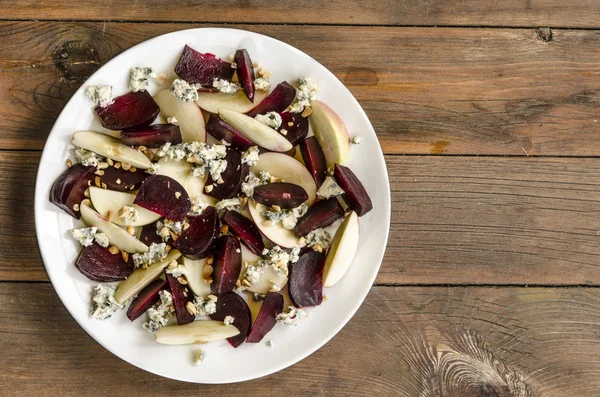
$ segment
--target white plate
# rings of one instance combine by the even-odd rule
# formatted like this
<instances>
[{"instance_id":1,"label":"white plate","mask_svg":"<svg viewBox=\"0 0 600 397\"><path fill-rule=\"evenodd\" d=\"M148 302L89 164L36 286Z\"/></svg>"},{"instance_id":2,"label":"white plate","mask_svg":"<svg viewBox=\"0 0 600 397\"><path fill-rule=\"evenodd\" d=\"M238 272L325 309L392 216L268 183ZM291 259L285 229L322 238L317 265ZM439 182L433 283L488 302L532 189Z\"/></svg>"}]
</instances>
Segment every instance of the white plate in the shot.
<instances>
[{"instance_id":1,"label":"white plate","mask_svg":"<svg viewBox=\"0 0 600 397\"><path fill-rule=\"evenodd\" d=\"M142 369L168 378L199 383L226 383L243 381L271 374L298 362L324 345L348 322L365 298L376 276L385 250L390 222L390 189L384 158L375 133L363 110L345 86L326 68L304 53L273 38L250 32L230 29L209 28L180 31L154 38L125 51L102 67L75 93L58 118L47 140L39 166L35 195L35 219L38 242L48 275L60 298L76 321L98 342L120 358ZM360 219L361 233L358 253L350 270L338 285L323 292L330 298L320 306L308 309L310 316L294 327L278 324L260 344L244 344L235 350L225 341L200 346L208 353L206 361L199 366L193 366L193 353L197 346L165 346L155 343L154 336L141 328L143 317L131 324L122 311L106 321L89 318L89 296L94 283L79 273L73 265L79 246L66 235L68 230L81 224L48 201L50 187L59 174L64 171L72 132L85 129L103 130L93 115L91 103L85 98L84 87L88 85L109 84L114 86L114 96L126 93L130 66L149 66L174 78L173 70L185 43L202 52L210 52L225 59L238 48L246 48L254 61L271 72L271 81L276 84L284 80L291 82L302 76L312 76L320 86L319 98L333 108L345 122L351 135L359 135L363 138L362 145L352 147L350 166L364 184L372 199L374 210ZM265 344L268 339L274 339L274 346L270 348ZM153 95L161 87L151 85L150 91ZM337 358L331 357L333 366Z\"/></svg>"}]
</instances>

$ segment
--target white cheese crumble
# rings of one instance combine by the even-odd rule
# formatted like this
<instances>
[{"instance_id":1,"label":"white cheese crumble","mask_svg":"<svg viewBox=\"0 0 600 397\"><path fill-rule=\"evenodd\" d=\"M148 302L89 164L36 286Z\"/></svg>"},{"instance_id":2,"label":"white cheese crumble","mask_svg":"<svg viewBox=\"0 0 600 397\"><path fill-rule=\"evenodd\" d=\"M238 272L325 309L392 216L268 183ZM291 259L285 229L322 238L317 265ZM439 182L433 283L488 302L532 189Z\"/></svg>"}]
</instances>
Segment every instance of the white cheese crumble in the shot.
<instances>
[{"instance_id":1,"label":"white cheese crumble","mask_svg":"<svg viewBox=\"0 0 600 397\"><path fill-rule=\"evenodd\" d=\"M100 283L92 290L90 314L93 318L100 319L106 319L112 316L117 311L123 309L124 306L120 304L115 300L114 295L116 290L115 286L108 284Z\"/></svg>"},{"instance_id":2,"label":"white cheese crumble","mask_svg":"<svg viewBox=\"0 0 600 397\"><path fill-rule=\"evenodd\" d=\"M136 267L144 266L148 266L155 263L165 259L169 253L166 250L166 243L155 244L157 243L152 243L149 247L148 251L144 253L137 253L132 255L133 260Z\"/></svg>"},{"instance_id":3,"label":"white cheese crumble","mask_svg":"<svg viewBox=\"0 0 600 397\"><path fill-rule=\"evenodd\" d=\"M262 269L261 267L248 264L246 267L246 269L244 277L248 282L248 283L253 284L257 283L259 281L262 274Z\"/></svg>"},{"instance_id":4,"label":"white cheese crumble","mask_svg":"<svg viewBox=\"0 0 600 397\"><path fill-rule=\"evenodd\" d=\"M262 77L255 79L254 84L255 89L261 91L268 91L271 85L271 84L269 80Z\"/></svg>"},{"instance_id":5,"label":"white cheese crumble","mask_svg":"<svg viewBox=\"0 0 600 397\"><path fill-rule=\"evenodd\" d=\"M139 220L140 214L139 216L139 211L135 208L131 206L124 205L119 211L118 214L119 217L124 219L126 223L131 222L135 222Z\"/></svg>"},{"instance_id":6,"label":"white cheese crumble","mask_svg":"<svg viewBox=\"0 0 600 397\"><path fill-rule=\"evenodd\" d=\"M162 146L157 153L157 157L163 157L173 161L180 161L184 159L188 162L196 164L190 173L193 176L203 177L208 169L208 171L214 181L221 181L221 174L227 167L227 161L223 159L227 156L227 145L218 144L208 145L202 142L193 141L175 145L171 145L171 143L167 143Z\"/></svg>"},{"instance_id":7,"label":"white cheese crumble","mask_svg":"<svg viewBox=\"0 0 600 397\"><path fill-rule=\"evenodd\" d=\"M270 183L271 175L267 172L261 171L258 176L258 177L252 174L248 175L245 180L242 184L241 189L242 193L248 197L253 197L254 188L258 186Z\"/></svg>"},{"instance_id":8,"label":"white cheese crumble","mask_svg":"<svg viewBox=\"0 0 600 397\"><path fill-rule=\"evenodd\" d=\"M235 83L233 83L223 79L214 79L212 85L213 87L218 89L220 93L230 94L234 94L238 91L239 87L239 85Z\"/></svg>"},{"instance_id":9,"label":"white cheese crumble","mask_svg":"<svg viewBox=\"0 0 600 397\"><path fill-rule=\"evenodd\" d=\"M296 326L298 320L308 317L308 313L303 309L292 306L288 306L287 311L278 314L276 318L277 322L292 326Z\"/></svg>"},{"instance_id":10,"label":"white cheese crumble","mask_svg":"<svg viewBox=\"0 0 600 397\"><path fill-rule=\"evenodd\" d=\"M343 189L338 185L332 177L327 176L323 183L317 191L317 196L321 199L328 199L335 196L341 195L345 193Z\"/></svg>"},{"instance_id":11,"label":"white cheese crumble","mask_svg":"<svg viewBox=\"0 0 600 397\"><path fill-rule=\"evenodd\" d=\"M89 227L85 228L71 229L69 232L73 238L79 242L82 246L87 247L93 244L94 240L101 246L106 248L109 244L109 240L107 235L101 232L99 234L97 231L97 227Z\"/></svg>"},{"instance_id":12,"label":"white cheese crumble","mask_svg":"<svg viewBox=\"0 0 600 397\"><path fill-rule=\"evenodd\" d=\"M185 266L181 265L177 265L175 268L168 267L165 272L167 274L171 274L173 277L178 278L184 276L187 278L188 274L189 274L188 270Z\"/></svg>"},{"instance_id":13,"label":"white cheese crumble","mask_svg":"<svg viewBox=\"0 0 600 397\"><path fill-rule=\"evenodd\" d=\"M146 172L153 175L156 174L160 167L160 164L156 163L152 163L152 164L147 170L146 168Z\"/></svg>"},{"instance_id":14,"label":"white cheese crumble","mask_svg":"<svg viewBox=\"0 0 600 397\"><path fill-rule=\"evenodd\" d=\"M171 87L170 91L172 95L176 97L176 98L185 102L190 102L194 101L198 99L198 94L197 89L195 85L191 85L183 80L175 79Z\"/></svg>"},{"instance_id":15,"label":"white cheese crumble","mask_svg":"<svg viewBox=\"0 0 600 397\"><path fill-rule=\"evenodd\" d=\"M267 221L274 222L281 222L283 227L286 229L291 230L296 226L298 219L305 215L308 209L307 205L303 203L299 206L295 208L287 210L277 209L273 209L273 207L269 210L263 212L262 215Z\"/></svg>"},{"instance_id":16,"label":"white cheese crumble","mask_svg":"<svg viewBox=\"0 0 600 397\"><path fill-rule=\"evenodd\" d=\"M75 152L75 156L82 165L87 166L91 166L96 167L101 161L102 163L103 158L94 152L82 148L78 148Z\"/></svg>"},{"instance_id":17,"label":"white cheese crumble","mask_svg":"<svg viewBox=\"0 0 600 397\"><path fill-rule=\"evenodd\" d=\"M147 89L149 85L149 79L157 77L154 71L151 67L134 67L130 69L130 76L129 87L130 91L135 92L142 91Z\"/></svg>"},{"instance_id":18,"label":"white cheese crumble","mask_svg":"<svg viewBox=\"0 0 600 397\"><path fill-rule=\"evenodd\" d=\"M310 102L316 99L316 93L319 89L318 84L311 78L308 77L304 78L298 78L298 88L296 94L296 102L290 106L289 111L293 113L300 113L304 111L304 108L310 106Z\"/></svg>"},{"instance_id":19,"label":"white cheese crumble","mask_svg":"<svg viewBox=\"0 0 600 397\"><path fill-rule=\"evenodd\" d=\"M242 164L246 164L250 166L254 166L258 163L259 157L259 150L257 146L252 146L242 153Z\"/></svg>"},{"instance_id":20,"label":"white cheese crumble","mask_svg":"<svg viewBox=\"0 0 600 397\"><path fill-rule=\"evenodd\" d=\"M351 144L358 145L360 145L362 141L362 138L359 136L355 136L350 140Z\"/></svg>"},{"instance_id":21,"label":"white cheese crumble","mask_svg":"<svg viewBox=\"0 0 600 397\"><path fill-rule=\"evenodd\" d=\"M327 231L322 228L320 228L312 231L305 236L304 236L307 246L311 247L317 251L321 252L329 247L331 240L331 235Z\"/></svg>"},{"instance_id":22,"label":"white cheese crumble","mask_svg":"<svg viewBox=\"0 0 600 397\"><path fill-rule=\"evenodd\" d=\"M235 318L229 315L227 315L224 319L224 321L223 319L224 324L228 325L233 323L235 319L233 319Z\"/></svg>"},{"instance_id":23,"label":"white cheese crumble","mask_svg":"<svg viewBox=\"0 0 600 397\"><path fill-rule=\"evenodd\" d=\"M106 85L99 85L95 86L87 86L85 92L88 98L98 106L105 107L109 105L113 102L112 97L112 86Z\"/></svg>"},{"instance_id":24,"label":"white cheese crumble","mask_svg":"<svg viewBox=\"0 0 600 397\"><path fill-rule=\"evenodd\" d=\"M272 339L268 341L267 344L268 347L273 347L274 345L274 339L273 341Z\"/></svg>"},{"instance_id":25,"label":"white cheese crumble","mask_svg":"<svg viewBox=\"0 0 600 397\"><path fill-rule=\"evenodd\" d=\"M197 312L196 316L208 315L216 313L216 308L217 296L211 294L205 299L201 297L196 297L193 302L196 308Z\"/></svg>"},{"instance_id":26,"label":"white cheese crumble","mask_svg":"<svg viewBox=\"0 0 600 397\"><path fill-rule=\"evenodd\" d=\"M194 357L194 363L195 365L199 365L206 359L207 355L207 353L203 350L199 348L197 349L196 349Z\"/></svg>"},{"instance_id":27,"label":"white cheese crumble","mask_svg":"<svg viewBox=\"0 0 600 397\"><path fill-rule=\"evenodd\" d=\"M104 233L100 232L101 233L96 233L94 236L95 241L101 246L105 248L109 246L109 240L108 236Z\"/></svg>"},{"instance_id":28,"label":"white cheese crumble","mask_svg":"<svg viewBox=\"0 0 600 397\"><path fill-rule=\"evenodd\" d=\"M178 125L178 120L174 117L167 117L167 123L170 124L174 125Z\"/></svg>"},{"instance_id":29,"label":"white cheese crumble","mask_svg":"<svg viewBox=\"0 0 600 397\"><path fill-rule=\"evenodd\" d=\"M173 302L171 292L162 289L159 293L160 301L147 310L149 320L143 323L143 328L154 334L158 329L167 325L169 319L175 312L175 308Z\"/></svg>"},{"instance_id":30,"label":"white cheese crumble","mask_svg":"<svg viewBox=\"0 0 600 397\"><path fill-rule=\"evenodd\" d=\"M232 210L241 205L239 198L233 198L229 199L224 199L218 202L215 206L216 210L221 210L225 209Z\"/></svg>"},{"instance_id":31,"label":"white cheese crumble","mask_svg":"<svg viewBox=\"0 0 600 397\"><path fill-rule=\"evenodd\" d=\"M268 126L276 130L280 127L282 123L282 119L280 115L276 112L269 112L265 114L260 114L255 116L255 119Z\"/></svg>"}]
</instances>

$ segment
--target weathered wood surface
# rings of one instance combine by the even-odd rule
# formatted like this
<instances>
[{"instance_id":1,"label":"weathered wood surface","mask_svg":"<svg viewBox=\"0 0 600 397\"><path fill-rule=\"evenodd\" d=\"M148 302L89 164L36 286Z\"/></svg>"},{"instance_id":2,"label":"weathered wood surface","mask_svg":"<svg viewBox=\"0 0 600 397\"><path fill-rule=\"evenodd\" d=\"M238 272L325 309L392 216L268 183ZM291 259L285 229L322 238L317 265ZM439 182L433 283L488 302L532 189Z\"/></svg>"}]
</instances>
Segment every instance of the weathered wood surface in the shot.
<instances>
[{"instance_id":1,"label":"weathered wood surface","mask_svg":"<svg viewBox=\"0 0 600 397\"><path fill-rule=\"evenodd\" d=\"M515 29L396 28L386 27L295 26L233 25L237 27L266 34L290 43L317 59L336 74L353 92L371 119L386 153L594 156L600 155L600 77L600 31ZM153 36L177 30L206 25L166 24L39 22L0 22L0 126L3 132L0 138L0 148L21 149L40 149L61 109L79 85L105 62L129 47Z\"/></svg>"}]
</instances>

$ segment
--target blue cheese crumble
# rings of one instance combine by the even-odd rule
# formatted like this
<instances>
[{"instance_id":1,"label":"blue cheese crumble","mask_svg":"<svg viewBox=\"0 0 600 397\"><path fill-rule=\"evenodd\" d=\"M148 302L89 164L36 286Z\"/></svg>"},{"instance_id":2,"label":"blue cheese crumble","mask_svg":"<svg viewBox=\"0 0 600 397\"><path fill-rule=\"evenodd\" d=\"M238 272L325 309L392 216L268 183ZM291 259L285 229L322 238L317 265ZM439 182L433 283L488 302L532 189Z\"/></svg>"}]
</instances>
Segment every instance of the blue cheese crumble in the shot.
<instances>
[{"instance_id":1,"label":"blue cheese crumble","mask_svg":"<svg viewBox=\"0 0 600 397\"><path fill-rule=\"evenodd\" d=\"M239 87L239 85L235 83L233 83L223 79L214 79L213 82L212 86L218 90L219 92L227 94L234 94L238 91Z\"/></svg>"},{"instance_id":2,"label":"blue cheese crumble","mask_svg":"<svg viewBox=\"0 0 600 397\"><path fill-rule=\"evenodd\" d=\"M233 324L234 320L235 321L234 317L227 315L224 319L223 321L225 325Z\"/></svg>"},{"instance_id":3,"label":"blue cheese crumble","mask_svg":"<svg viewBox=\"0 0 600 397\"><path fill-rule=\"evenodd\" d=\"M191 85L185 81L179 79L175 79L171 87L170 91L173 96L182 101L186 102L190 102L194 101L198 99L198 94L197 89L195 85Z\"/></svg>"},{"instance_id":4,"label":"blue cheese crumble","mask_svg":"<svg viewBox=\"0 0 600 397\"><path fill-rule=\"evenodd\" d=\"M203 177L207 171L211 174L212 179L218 182L222 183L221 175L227 167L227 162L225 158L227 154L227 145L219 144L208 145L202 142L194 141L173 145L167 143L162 146L157 153L158 157L165 158L174 161L179 161L184 160L197 165L190 172L191 176Z\"/></svg>"},{"instance_id":5,"label":"blue cheese crumble","mask_svg":"<svg viewBox=\"0 0 600 397\"><path fill-rule=\"evenodd\" d=\"M211 294L205 299L201 297L196 297L193 302L197 312L196 315L198 316L214 314L216 312L216 308L217 296Z\"/></svg>"},{"instance_id":6,"label":"blue cheese crumble","mask_svg":"<svg viewBox=\"0 0 600 397\"><path fill-rule=\"evenodd\" d=\"M356 145L360 145L362 141L362 138L359 136L353 136L355 137L351 138L350 143Z\"/></svg>"},{"instance_id":7,"label":"blue cheese crumble","mask_svg":"<svg viewBox=\"0 0 600 397\"><path fill-rule=\"evenodd\" d=\"M148 321L143 323L143 328L152 333L154 333L162 327L166 326L169 320L169 317L173 316L175 312L175 308L173 302L171 292L164 290L159 292L160 300L155 305L148 309L147 313L148 315Z\"/></svg>"},{"instance_id":8,"label":"blue cheese crumble","mask_svg":"<svg viewBox=\"0 0 600 397\"><path fill-rule=\"evenodd\" d=\"M276 245L269 249L264 249L262 253L262 257L258 260L257 265L261 267L271 266L274 270L283 274L287 277L288 275L288 263L296 263L299 259L299 255L300 249L296 247L289 252L283 249L280 246ZM259 280L254 281L248 280L248 267L246 273L246 278L251 284Z\"/></svg>"},{"instance_id":9,"label":"blue cheese crumble","mask_svg":"<svg viewBox=\"0 0 600 397\"><path fill-rule=\"evenodd\" d=\"M315 194L321 199L328 199L335 196L341 195L345 193L343 189L338 185L332 177L327 176L322 184Z\"/></svg>"},{"instance_id":10,"label":"blue cheese crumble","mask_svg":"<svg viewBox=\"0 0 600 397\"><path fill-rule=\"evenodd\" d=\"M315 251L322 252L328 248L331 242L331 235L327 231L322 228L314 230L307 234L304 238L308 247L312 247Z\"/></svg>"},{"instance_id":11,"label":"blue cheese crumble","mask_svg":"<svg viewBox=\"0 0 600 397\"><path fill-rule=\"evenodd\" d=\"M82 246L87 247L93 244L94 241L104 248L108 247L109 243L108 236L104 233L97 233L97 227L86 227L88 228L71 229L69 232L72 237L79 242Z\"/></svg>"},{"instance_id":12,"label":"blue cheese crumble","mask_svg":"<svg viewBox=\"0 0 600 397\"><path fill-rule=\"evenodd\" d=\"M96 319L106 319L112 316L117 311L123 309L124 306L120 304L115 300L114 295L116 290L115 286L108 284L100 283L92 290L90 316Z\"/></svg>"},{"instance_id":13,"label":"blue cheese crumble","mask_svg":"<svg viewBox=\"0 0 600 397\"><path fill-rule=\"evenodd\" d=\"M306 107L310 106L311 101L316 100L316 94L319 89L318 84L311 78L308 77L304 78L298 78L298 88L296 94L296 102L291 105L288 111L294 113L299 113L303 112Z\"/></svg>"},{"instance_id":14,"label":"blue cheese crumble","mask_svg":"<svg viewBox=\"0 0 600 397\"><path fill-rule=\"evenodd\" d=\"M248 281L249 284L253 284L257 283L260 279L262 274L262 268L258 266L247 264L246 267L245 276L244 274L244 279Z\"/></svg>"},{"instance_id":15,"label":"blue cheese crumble","mask_svg":"<svg viewBox=\"0 0 600 397\"><path fill-rule=\"evenodd\" d=\"M90 86L86 87L85 93L89 99L97 105L101 107L105 107L109 105L113 102L112 97L112 86L106 85L97 85L95 86Z\"/></svg>"},{"instance_id":16,"label":"blue cheese crumble","mask_svg":"<svg viewBox=\"0 0 600 397\"><path fill-rule=\"evenodd\" d=\"M222 209L234 210L236 206L237 207L241 206L241 203L239 198L233 198L229 199L224 199L218 202L215 206L216 210L224 210Z\"/></svg>"},{"instance_id":17,"label":"blue cheese crumble","mask_svg":"<svg viewBox=\"0 0 600 397\"><path fill-rule=\"evenodd\" d=\"M282 119L280 115L276 112L269 112L265 114L260 114L255 116L255 119L268 126L274 129L278 129L281 125L282 123Z\"/></svg>"},{"instance_id":18,"label":"blue cheese crumble","mask_svg":"<svg viewBox=\"0 0 600 397\"><path fill-rule=\"evenodd\" d=\"M124 205L119 211L118 214L119 217L124 219L126 224L127 223L132 223L138 221L140 216L139 211L135 208L131 206Z\"/></svg>"},{"instance_id":19,"label":"blue cheese crumble","mask_svg":"<svg viewBox=\"0 0 600 397\"><path fill-rule=\"evenodd\" d=\"M259 157L259 150L257 146L252 146L242 153L242 164L246 164L250 166L254 166L258 163Z\"/></svg>"},{"instance_id":20,"label":"blue cheese crumble","mask_svg":"<svg viewBox=\"0 0 600 397\"><path fill-rule=\"evenodd\" d=\"M277 223L275 222L280 222L284 228L288 230L292 230L295 226L299 218L305 215L308 209L307 205L303 203L299 206L295 208L287 210L283 210L278 207L271 207L271 209L263 212L262 215L266 220L266 222Z\"/></svg>"},{"instance_id":21,"label":"blue cheese crumble","mask_svg":"<svg viewBox=\"0 0 600 397\"><path fill-rule=\"evenodd\" d=\"M207 357L207 353L203 350L199 348L197 349L196 349L194 357L194 364L196 365L200 365Z\"/></svg>"},{"instance_id":22,"label":"blue cheese crumble","mask_svg":"<svg viewBox=\"0 0 600 397\"><path fill-rule=\"evenodd\" d=\"M178 120L174 117L167 117L167 123L170 124L174 125L178 125Z\"/></svg>"},{"instance_id":23,"label":"blue cheese crumble","mask_svg":"<svg viewBox=\"0 0 600 397\"><path fill-rule=\"evenodd\" d=\"M268 91L271 85L270 81L265 78L261 77L255 79L254 84L255 89L261 91Z\"/></svg>"},{"instance_id":24,"label":"blue cheese crumble","mask_svg":"<svg viewBox=\"0 0 600 397\"><path fill-rule=\"evenodd\" d=\"M201 214L206 208L209 205L203 201L201 196L200 195L192 197L191 200L191 207L190 212L187 214L191 216L196 216Z\"/></svg>"},{"instance_id":25,"label":"blue cheese crumble","mask_svg":"<svg viewBox=\"0 0 600 397\"><path fill-rule=\"evenodd\" d=\"M130 69L130 76L129 87L130 91L135 92L142 91L147 89L149 85L149 79L157 77L154 71L151 67L134 67Z\"/></svg>"},{"instance_id":26,"label":"blue cheese crumble","mask_svg":"<svg viewBox=\"0 0 600 397\"><path fill-rule=\"evenodd\" d=\"M156 163L152 163L152 164L147 170L146 168L146 173L152 174L153 175L157 173L160 167L160 164Z\"/></svg>"},{"instance_id":27,"label":"blue cheese crumble","mask_svg":"<svg viewBox=\"0 0 600 397\"><path fill-rule=\"evenodd\" d=\"M132 255L133 260L135 267L146 267L160 261L165 259L169 253L166 250L166 244L162 243L158 244L154 243L149 246L148 252L142 253L137 253Z\"/></svg>"},{"instance_id":28,"label":"blue cheese crumble","mask_svg":"<svg viewBox=\"0 0 600 397\"><path fill-rule=\"evenodd\" d=\"M244 195L248 197L253 197L254 188L258 186L270 183L271 175L265 171L261 171L258 176L251 174L248 175L242 184L241 190Z\"/></svg>"},{"instance_id":29,"label":"blue cheese crumble","mask_svg":"<svg viewBox=\"0 0 600 397\"><path fill-rule=\"evenodd\" d=\"M267 344L268 347L273 347L274 345L274 339L273 341L272 339L268 341Z\"/></svg>"},{"instance_id":30,"label":"blue cheese crumble","mask_svg":"<svg viewBox=\"0 0 600 397\"><path fill-rule=\"evenodd\" d=\"M309 315L304 309L293 307L295 306L288 306L287 310L277 315L276 319L278 323L280 323L291 326L297 326L297 321L305 318Z\"/></svg>"},{"instance_id":31,"label":"blue cheese crumble","mask_svg":"<svg viewBox=\"0 0 600 397\"><path fill-rule=\"evenodd\" d=\"M82 148L78 148L75 152L75 156L82 165L87 166L91 166L96 167L101 161L102 163L103 158L94 152Z\"/></svg>"}]
</instances>

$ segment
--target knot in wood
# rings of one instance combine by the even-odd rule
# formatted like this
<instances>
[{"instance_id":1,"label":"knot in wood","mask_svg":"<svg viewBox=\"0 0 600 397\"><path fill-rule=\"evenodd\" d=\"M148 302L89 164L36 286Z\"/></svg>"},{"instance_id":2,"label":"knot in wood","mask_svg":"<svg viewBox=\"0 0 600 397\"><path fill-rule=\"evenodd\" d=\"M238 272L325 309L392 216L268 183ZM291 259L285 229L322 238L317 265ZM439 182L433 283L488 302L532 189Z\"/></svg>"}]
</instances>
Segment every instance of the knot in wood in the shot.
<instances>
[{"instance_id":1,"label":"knot in wood","mask_svg":"<svg viewBox=\"0 0 600 397\"><path fill-rule=\"evenodd\" d=\"M75 40L63 43L52 55L53 62L63 80L72 85L80 85L100 67L100 60L96 48L87 41L81 40Z\"/></svg>"}]
</instances>

